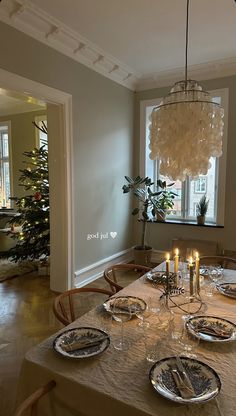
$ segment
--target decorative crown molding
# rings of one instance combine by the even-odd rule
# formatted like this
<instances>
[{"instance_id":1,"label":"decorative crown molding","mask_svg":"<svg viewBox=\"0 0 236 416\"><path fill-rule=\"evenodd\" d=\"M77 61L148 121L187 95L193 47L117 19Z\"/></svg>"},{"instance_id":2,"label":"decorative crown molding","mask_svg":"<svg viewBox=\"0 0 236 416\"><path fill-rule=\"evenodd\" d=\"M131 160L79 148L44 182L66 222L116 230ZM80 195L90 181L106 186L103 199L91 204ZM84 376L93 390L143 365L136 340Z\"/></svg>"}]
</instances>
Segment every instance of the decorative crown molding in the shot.
<instances>
[{"instance_id":1,"label":"decorative crown molding","mask_svg":"<svg viewBox=\"0 0 236 416\"><path fill-rule=\"evenodd\" d=\"M33 4L30 0L8 0L0 3L0 20L10 25L41 42L53 48L110 79L132 90L138 91L168 86L184 78L184 68L175 68L151 74L139 74L128 66L109 54L87 39L38 7ZM198 80L203 80L235 75L236 73L236 57L230 58L194 65L188 67L189 77Z\"/></svg>"},{"instance_id":2,"label":"decorative crown molding","mask_svg":"<svg viewBox=\"0 0 236 416\"><path fill-rule=\"evenodd\" d=\"M19 30L41 42L53 48L112 80L128 88L133 90L137 82L139 75L132 69L112 56L84 37L47 13L33 4L30 0L8 0L0 4L0 20Z\"/></svg>"},{"instance_id":3,"label":"decorative crown molding","mask_svg":"<svg viewBox=\"0 0 236 416\"><path fill-rule=\"evenodd\" d=\"M188 72L189 78L194 79L198 81L236 75L236 57L229 58L195 65L193 65L188 67ZM140 76L135 86L136 91L148 90L149 89L164 87L172 85L176 82L184 79L185 72L184 68L176 68L167 70L152 74Z\"/></svg>"}]
</instances>

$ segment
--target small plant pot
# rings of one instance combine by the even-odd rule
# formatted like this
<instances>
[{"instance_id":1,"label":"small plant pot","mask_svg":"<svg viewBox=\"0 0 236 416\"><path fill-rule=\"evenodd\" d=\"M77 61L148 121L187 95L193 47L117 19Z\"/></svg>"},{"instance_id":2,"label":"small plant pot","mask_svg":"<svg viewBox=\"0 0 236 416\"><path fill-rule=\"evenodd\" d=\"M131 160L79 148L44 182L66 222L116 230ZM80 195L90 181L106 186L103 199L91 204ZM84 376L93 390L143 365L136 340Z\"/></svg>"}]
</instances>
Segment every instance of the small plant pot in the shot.
<instances>
[{"instance_id":1,"label":"small plant pot","mask_svg":"<svg viewBox=\"0 0 236 416\"><path fill-rule=\"evenodd\" d=\"M205 216L197 216L197 221L198 225L204 225L205 223Z\"/></svg>"},{"instance_id":2,"label":"small plant pot","mask_svg":"<svg viewBox=\"0 0 236 416\"><path fill-rule=\"evenodd\" d=\"M135 264L139 264L145 266L150 266L151 262L152 251L152 247L148 246L144 247L146 248L144 249L140 246L136 246L133 251L134 255L134 262Z\"/></svg>"},{"instance_id":3,"label":"small plant pot","mask_svg":"<svg viewBox=\"0 0 236 416\"><path fill-rule=\"evenodd\" d=\"M164 222L166 219L166 212L163 212L162 214L158 212L156 214L156 220L159 221Z\"/></svg>"}]
</instances>

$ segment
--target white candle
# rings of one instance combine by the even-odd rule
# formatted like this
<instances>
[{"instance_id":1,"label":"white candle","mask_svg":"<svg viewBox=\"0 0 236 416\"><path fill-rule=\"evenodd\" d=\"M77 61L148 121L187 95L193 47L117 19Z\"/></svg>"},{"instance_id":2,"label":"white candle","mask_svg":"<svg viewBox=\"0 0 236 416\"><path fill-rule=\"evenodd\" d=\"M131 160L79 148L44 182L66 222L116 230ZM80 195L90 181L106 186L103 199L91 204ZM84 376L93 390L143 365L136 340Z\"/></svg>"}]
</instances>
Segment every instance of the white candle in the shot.
<instances>
[{"instance_id":1,"label":"white candle","mask_svg":"<svg viewBox=\"0 0 236 416\"><path fill-rule=\"evenodd\" d=\"M193 288L193 259L191 256L189 259L189 266L190 282L190 296L193 296L194 291Z\"/></svg>"},{"instance_id":2,"label":"white candle","mask_svg":"<svg viewBox=\"0 0 236 416\"><path fill-rule=\"evenodd\" d=\"M179 263L179 249L177 248L175 249L174 264L174 273L178 273Z\"/></svg>"}]
</instances>

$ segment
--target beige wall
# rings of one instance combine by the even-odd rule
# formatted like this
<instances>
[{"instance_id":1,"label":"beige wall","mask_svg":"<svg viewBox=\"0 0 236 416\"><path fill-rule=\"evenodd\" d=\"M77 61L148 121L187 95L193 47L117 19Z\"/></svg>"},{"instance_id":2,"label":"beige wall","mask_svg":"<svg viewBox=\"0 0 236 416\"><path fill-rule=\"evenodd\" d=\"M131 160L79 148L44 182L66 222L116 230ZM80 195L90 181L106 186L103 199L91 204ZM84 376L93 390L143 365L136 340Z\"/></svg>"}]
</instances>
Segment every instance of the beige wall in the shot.
<instances>
[{"instance_id":1,"label":"beige wall","mask_svg":"<svg viewBox=\"0 0 236 416\"><path fill-rule=\"evenodd\" d=\"M75 222L74 226L75 234L75 271L130 247L132 240L132 231L128 209L130 202L129 198L124 198L121 189L124 175L132 174L133 150L133 104L134 96L132 92L97 73L3 23L0 23L0 37L6 41L0 43L1 68L49 86L66 92L72 95L73 105L74 176ZM117 231L118 235L115 239L87 240L87 234ZM60 233L60 225L58 225L58 236Z\"/></svg>"},{"instance_id":2,"label":"beige wall","mask_svg":"<svg viewBox=\"0 0 236 416\"><path fill-rule=\"evenodd\" d=\"M11 150L12 172L12 185L11 196L15 196L19 197L23 196L25 192L23 187L19 186L19 178L20 174L19 170L27 167L23 161L29 159L22 155L24 151L30 151L35 147L36 143L35 128L32 123L35 119L36 116L44 115L46 114L45 109L41 111L36 111L24 113L10 115L4 116L0 116L0 122L11 121Z\"/></svg>"},{"instance_id":3,"label":"beige wall","mask_svg":"<svg viewBox=\"0 0 236 416\"><path fill-rule=\"evenodd\" d=\"M226 185L225 183L226 199L221 203L225 203L225 215L224 228L200 227L185 225L163 224L150 224L148 228L148 243L156 249L165 250L171 247L171 242L173 238L186 238L208 240L213 240L218 242L221 248L233 250L236 250L236 216L235 212L236 200L236 165L235 161L236 149L236 118L235 114L236 108L236 76L222 78L201 82L202 86L207 90L212 90L224 88L229 88L229 104L227 160ZM155 89L136 93L135 104L135 121L136 119L135 130L136 149L135 159L136 173L139 173L139 147L140 131L139 127L140 113L140 101L164 96L169 91L169 87L165 88ZM136 226L136 236L138 232L138 226Z\"/></svg>"}]
</instances>

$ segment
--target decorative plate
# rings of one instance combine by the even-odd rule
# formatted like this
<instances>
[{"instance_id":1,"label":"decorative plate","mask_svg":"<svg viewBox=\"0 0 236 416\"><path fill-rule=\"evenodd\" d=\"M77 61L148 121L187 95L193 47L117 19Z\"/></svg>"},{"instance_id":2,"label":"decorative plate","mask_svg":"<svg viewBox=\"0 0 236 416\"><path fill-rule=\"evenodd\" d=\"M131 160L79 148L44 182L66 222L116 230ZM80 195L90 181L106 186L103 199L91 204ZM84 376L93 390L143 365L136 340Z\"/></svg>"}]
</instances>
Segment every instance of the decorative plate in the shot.
<instances>
[{"instance_id":1,"label":"decorative plate","mask_svg":"<svg viewBox=\"0 0 236 416\"><path fill-rule=\"evenodd\" d=\"M236 283L224 283L220 284L217 284L216 286L219 292L224 295L232 298L236 299Z\"/></svg>"},{"instance_id":2,"label":"decorative plate","mask_svg":"<svg viewBox=\"0 0 236 416\"><path fill-rule=\"evenodd\" d=\"M150 371L149 375L150 381L153 387L159 394L172 401L180 403L188 403L199 404L213 399L219 392L221 388L221 382L219 377L215 370L210 367L206 364L197 360L186 357L180 357L184 369L194 391L193 397L187 398L182 397L173 375L173 370L178 372L176 357L169 357L161 360L154 364Z\"/></svg>"},{"instance_id":3,"label":"decorative plate","mask_svg":"<svg viewBox=\"0 0 236 416\"><path fill-rule=\"evenodd\" d=\"M222 318L211 316L195 316L187 320L186 325L189 332L193 335L205 341L216 342L227 342L232 341L236 339L236 325L228 320Z\"/></svg>"},{"instance_id":4,"label":"decorative plate","mask_svg":"<svg viewBox=\"0 0 236 416\"><path fill-rule=\"evenodd\" d=\"M99 329L90 327L78 327L76 328L70 329L62 333L56 337L53 344L53 348L64 357L78 359L91 357L97 355L101 353L108 347L110 343L110 339L107 333Z\"/></svg>"},{"instance_id":5,"label":"decorative plate","mask_svg":"<svg viewBox=\"0 0 236 416\"><path fill-rule=\"evenodd\" d=\"M150 271L146 273L145 277L151 282L156 285L166 285L167 281L167 276L165 271ZM170 272L168 278L169 276L169 283L172 287L173 286L175 285L176 277L176 273Z\"/></svg>"},{"instance_id":6,"label":"decorative plate","mask_svg":"<svg viewBox=\"0 0 236 416\"><path fill-rule=\"evenodd\" d=\"M113 297L105 301L103 305L104 305L105 310L112 314L113 310L114 302L116 299L116 309L119 305L121 310L126 310L124 309L130 310L131 315L135 315L138 311L145 311L147 307L147 306L146 302L142 299L138 297L128 296L120 296L116 297ZM117 300L118 298L118 302L117 304Z\"/></svg>"}]
</instances>

